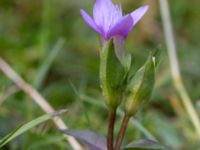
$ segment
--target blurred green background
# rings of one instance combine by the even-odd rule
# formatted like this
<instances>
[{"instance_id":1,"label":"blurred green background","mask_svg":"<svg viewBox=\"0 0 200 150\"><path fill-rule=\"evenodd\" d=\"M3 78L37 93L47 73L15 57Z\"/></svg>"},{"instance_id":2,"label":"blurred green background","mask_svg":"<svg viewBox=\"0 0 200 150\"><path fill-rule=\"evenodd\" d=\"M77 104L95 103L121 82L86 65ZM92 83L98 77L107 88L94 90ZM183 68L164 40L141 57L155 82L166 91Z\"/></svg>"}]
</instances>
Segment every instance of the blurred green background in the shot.
<instances>
[{"instance_id":1,"label":"blurred green background","mask_svg":"<svg viewBox=\"0 0 200 150\"><path fill-rule=\"evenodd\" d=\"M66 108L70 111L62 116L68 126L74 129L90 129L95 130L105 136L107 128L107 111L103 104L101 92L99 85L99 76L98 72L99 66L99 47L100 47L98 35L86 25L80 15L79 10L82 8L92 15L92 8L95 0L0 0L0 57L4 58L23 78L34 86L49 102L56 109ZM133 55L134 70L138 69L144 62L148 55L149 50L158 47L162 50L161 62L156 77L156 85L149 105L144 107L135 117L137 121L129 124L125 141L126 143L134 139L141 138L153 138L174 150L200 150L200 142L176 92L171 79L168 59L158 1L152 0L132 1L134 0L121 0L124 12L128 13L144 4L149 4L150 8L148 12L145 16L135 27L128 37L126 43L127 48ZM200 36L200 13L199 8L200 4L200 0L186 1L176 1L170 0L171 11L171 15L174 27L176 41L178 50L178 54L183 80L197 110L200 116L200 100L200 83L199 85L200 73L199 61L200 55L200 44L199 40ZM1 72L0 73L0 139L21 124L31 120L44 113L33 101ZM61 134L56 128L53 123L50 121L27 132L6 145L3 150L41 150L45 148L49 150L54 150L71 149ZM116 134L122 117L118 116Z\"/></svg>"}]
</instances>

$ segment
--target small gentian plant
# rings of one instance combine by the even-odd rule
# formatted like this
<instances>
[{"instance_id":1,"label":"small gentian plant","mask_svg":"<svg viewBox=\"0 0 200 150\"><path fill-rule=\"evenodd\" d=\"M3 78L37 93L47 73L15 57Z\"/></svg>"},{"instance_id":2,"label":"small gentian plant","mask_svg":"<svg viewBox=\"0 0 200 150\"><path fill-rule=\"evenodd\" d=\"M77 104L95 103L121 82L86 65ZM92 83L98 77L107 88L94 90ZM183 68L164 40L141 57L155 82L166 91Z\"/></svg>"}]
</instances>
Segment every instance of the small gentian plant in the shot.
<instances>
[{"instance_id":1,"label":"small gentian plant","mask_svg":"<svg viewBox=\"0 0 200 150\"><path fill-rule=\"evenodd\" d=\"M134 75L130 74L131 59L131 55L126 52L125 47L125 40L132 29L145 14L149 7L145 5L123 16L121 5L116 5L110 0L96 0L93 10L93 18L81 8L80 12L85 22L94 30L99 33L102 40L102 46L100 52L100 84L104 98L106 104L109 112L109 119L107 140L95 133L91 131L83 131L65 130L64 132L69 135L73 136L78 139L86 143L91 150L120 150L121 148L125 150L132 149L130 150L141 149L166 149L158 143L150 140L144 140L136 141L122 148L121 144L130 118L135 115L137 111L139 111L142 106L147 103L150 98L154 83L155 73L155 69L158 63L157 62L158 50L151 51L149 56L147 60L144 64L139 70L134 73ZM124 116L118 136L115 143L113 139L116 114L116 111L123 100L124 102Z\"/></svg>"}]
</instances>

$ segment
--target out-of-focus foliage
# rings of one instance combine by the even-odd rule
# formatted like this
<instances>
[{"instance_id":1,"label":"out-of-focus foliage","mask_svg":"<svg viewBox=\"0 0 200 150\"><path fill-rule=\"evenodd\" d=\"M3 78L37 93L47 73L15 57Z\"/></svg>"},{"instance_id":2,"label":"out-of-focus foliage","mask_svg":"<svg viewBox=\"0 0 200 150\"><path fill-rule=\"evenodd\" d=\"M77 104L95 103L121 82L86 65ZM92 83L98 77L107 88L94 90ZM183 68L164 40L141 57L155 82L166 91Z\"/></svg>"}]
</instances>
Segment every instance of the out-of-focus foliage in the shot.
<instances>
[{"instance_id":1,"label":"out-of-focus foliage","mask_svg":"<svg viewBox=\"0 0 200 150\"><path fill-rule=\"evenodd\" d=\"M107 114L105 110L101 106L102 97L99 85L99 42L98 35L85 24L80 16L79 12L80 8L86 8L92 15L92 6L95 1L85 0L0 0L0 56L10 63L12 67L30 83L35 85L38 80L43 81L36 85L40 93L47 98L50 104L57 109L62 108L66 108L70 111L63 118L69 127L75 129L92 129L97 131L103 135L106 135L107 124L106 120ZM200 143L175 90L171 81L167 53L163 34L159 8L157 1L151 0L138 1L128 0L121 0L123 9L127 12L144 4L149 4L150 8L147 14L133 29L126 42L127 49L133 54L133 72L143 64L149 53L148 49L152 49L159 46L162 50L161 62L156 77L156 84L151 101L136 117L139 121L159 142L175 150L198 150L200 147ZM200 95L200 86L199 82L200 72L199 62L200 54L199 31L200 21L199 0L187 1L176 1L170 0L171 12L177 45L179 58L183 80L196 108L199 110L200 106L198 102ZM10 80L0 72L0 138L7 134L21 124L35 118L43 113L39 107L26 95L22 91L18 90ZM9 150L41 150L45 148L49 150L62 149L69 149L71 148L54 125L49 123L35 128L9 143L4 149ZM146 134L140 129L143 127L136 127L130 123L128 128L125 143L131 142L134 138L146 138ZM65 41L63 47L55 54L55 58L51 63L41 70L41 67L46 61L60 39ZM41 78L38 74L42 71L47 70ZM120 117L118 117L118 125L120 123ZM116 129L120 129L117 125Z\"/></svg>"}]
</instances>

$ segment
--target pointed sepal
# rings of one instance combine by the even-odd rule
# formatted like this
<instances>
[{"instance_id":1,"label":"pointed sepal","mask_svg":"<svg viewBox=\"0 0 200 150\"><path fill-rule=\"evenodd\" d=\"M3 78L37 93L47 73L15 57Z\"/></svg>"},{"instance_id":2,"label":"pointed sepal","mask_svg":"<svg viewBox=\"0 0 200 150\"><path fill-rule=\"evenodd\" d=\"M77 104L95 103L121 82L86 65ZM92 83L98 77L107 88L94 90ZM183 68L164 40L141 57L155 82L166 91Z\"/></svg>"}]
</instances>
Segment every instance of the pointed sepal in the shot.
<instances>
[{"instance_id":1,"label":"pointed sepal","mask_svg":"<svg viewBox=\"0 0 200 150\"><path fill-rule=\"evenodd\" d=\"M112 38L111 40L110 40L104 44L102 51L100 53L100 82L103 93L107 106L111 109L116 109L117 107L120 103L122 98L122 94L124 87L125 73L125 69L118 58L116 53L114 43Z\"/></svg>"}]
</instances>

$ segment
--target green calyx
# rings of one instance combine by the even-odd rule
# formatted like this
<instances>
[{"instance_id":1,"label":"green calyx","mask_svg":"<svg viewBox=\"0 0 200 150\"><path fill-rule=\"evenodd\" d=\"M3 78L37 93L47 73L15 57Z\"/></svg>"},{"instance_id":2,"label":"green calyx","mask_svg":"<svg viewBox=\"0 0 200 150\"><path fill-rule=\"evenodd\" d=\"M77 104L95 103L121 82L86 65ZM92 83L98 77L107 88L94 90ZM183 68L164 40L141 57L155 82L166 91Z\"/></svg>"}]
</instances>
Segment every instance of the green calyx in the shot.
<instances>
[{"instance_id":1,"label":"green calyx","mask_svg":"<svg viewBox=\"0 0 200 150\"><path fill-rule=\"evenodd\" d=\"M100 53L100 82L103 93L104 98L107 105L109 109L111 109L115 110L120 103L122 98L122 92L123 94L125 75L125 69L119 60L116 55L115 48L113 41L113 39L112 39L106 43L105 44L101 52Z\"/></svg>"},{"instance_id":2,"label":"green calyx","mask_svg":"<svg viewBox=\"0 0 200 150\"><path fill-rule=\"evenodd\" d=\"M157 64L157 56L158 52L159 51L155 50L151 52L145 64L136 72L134 76L129 79L128 84L126 90L126 96L125 111L127 115L131 116L135 114L141 107L149 101L153 88L155 80L155 68Z\"/></svg>"}]
</instances>

